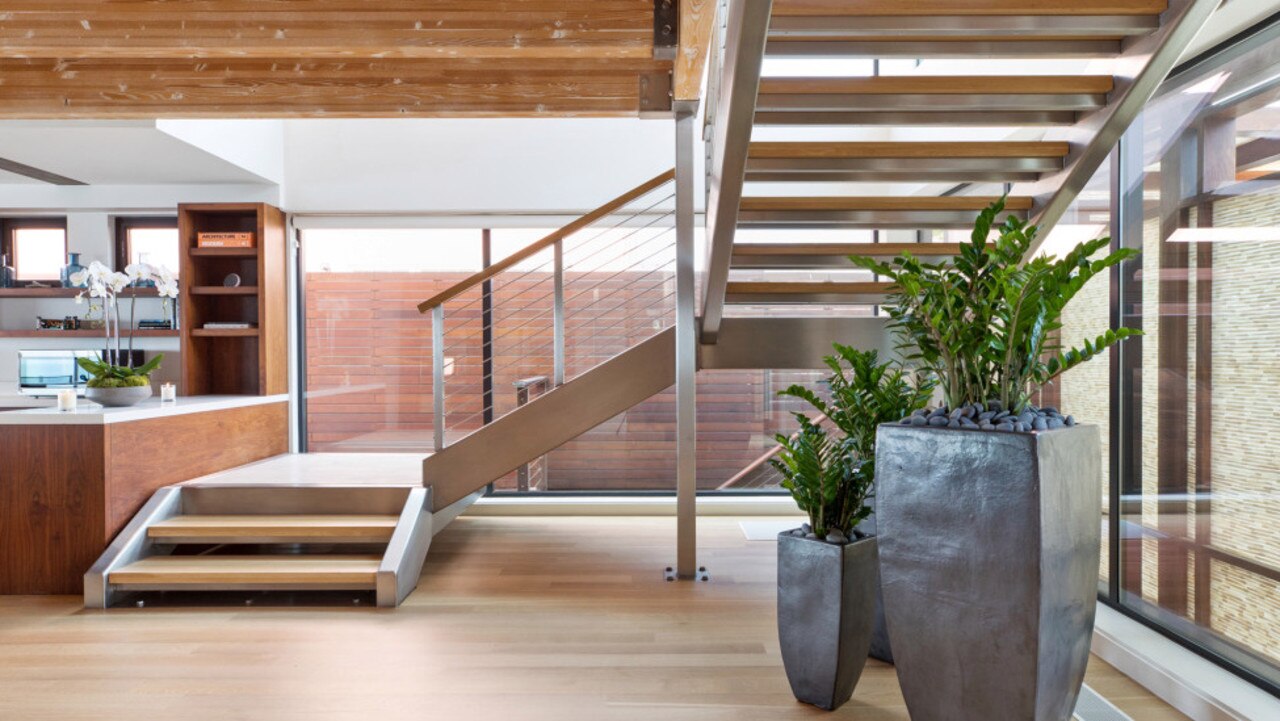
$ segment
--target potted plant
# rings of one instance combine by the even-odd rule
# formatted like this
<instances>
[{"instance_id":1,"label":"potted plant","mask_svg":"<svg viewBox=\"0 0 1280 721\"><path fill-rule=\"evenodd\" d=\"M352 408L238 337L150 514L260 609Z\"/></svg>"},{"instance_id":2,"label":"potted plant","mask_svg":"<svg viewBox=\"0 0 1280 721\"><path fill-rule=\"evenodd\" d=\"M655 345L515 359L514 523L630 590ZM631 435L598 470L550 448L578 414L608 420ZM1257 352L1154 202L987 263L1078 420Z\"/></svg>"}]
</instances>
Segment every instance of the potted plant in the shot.
<instances>
[{"instance_id":1,"label":"potted plant","mask_svg":"<svg viewBox=\"0 0 1280 721\"><path fill-rule=\"evenodd\" d=\"M811 389L797 384L783 390L779 394L804 399L834 424L851 443L854 455L861 463L859 471L869 483L874 480L876 431L880 424L895 421L927 406L934 390L934 382L928 376L910 378L898 364L880 362L876 351L861 351L838 343L833 345L837 354L823 359L832 374L823 382L830 395L830 401L825 400ZM892 664L893 657L885 621L878 571L874 582L875 610L870 657ZM874 505L872 513L860 522L855 530L868 535L877 535Z\"/></svg>"},{"instance_id":2,"label":"potted plant","mask_svg":"<svg viewBox=\"0 0 1280 721\"><path fill-rule=\"evenodd\" d=\"M783 662L795 697L830 711L849 701L873 645L879 601L876 535L868 528L874 479L874 433L878 423L899 418L926 403L932 387L909 383L901 369L879 363L875 351L863 352L836 344L837 355L825 358L832 374L827 382L832 398L829 403L803 386L792 386L781 393L805 399L828 416L844 436L834 436L799 412L800 431L794 436L777 435L782 451L771 461L784 478L782 483L810 519L805 527L780 534L778 541L778 623Z\"/></svg>"},{"instance_id":3,"label":"potted plant","mask_svg":"<svg viewBox=\"0 0 1280 721\"><path fill-rule=\"evenodd\" d=\"M123 273L113 271L102 263L94 261L90 266L71 275L70 282L85 289L75 297L78 304L86 295L100 302L104 310L104 337L106 344L103 356L98 360L80 358L77 363L91 375L86 385L86 398L101 405L114 407L131 406L151 396L150 373L159 367L164 354L159 354L140 366L133 367L133 337L137 292L131 295L127 355L121 347L119 296L126 288L151 281L165 302L177 296L177 281L166 267L146 264L130 264Z\"/></svg>"},{"instance_id":4,"label":"potted plant","mask_svg":"<svg viewBox=\"0 0 1280 721\"><path fill-rule=\"evenodd\" d=\"M970 240L949 263L923 264L907 253L889 263L853 256L854 263L894 282L896 290L886 303L893 327L909 359L937 378L946 404L879 427L877 439L877 516L884 601L898 676L910 715L915 721L985 719L1064 721L1071 718L1088 657L1095 610L1100 536L1100 443L1097 427L1080 425L1052 408L1039 409L1029 404L1033 390L1138 331L1119 328L1065 351L1053 340L1064 308L1087 281L1136 253L1125 249L1094 259L1111 242L1107 237L1085 242L1060 258L1028 257L1038 229L1011 216L993 231L1003 200L981 212Z\"/></svg>"}]
</instances>

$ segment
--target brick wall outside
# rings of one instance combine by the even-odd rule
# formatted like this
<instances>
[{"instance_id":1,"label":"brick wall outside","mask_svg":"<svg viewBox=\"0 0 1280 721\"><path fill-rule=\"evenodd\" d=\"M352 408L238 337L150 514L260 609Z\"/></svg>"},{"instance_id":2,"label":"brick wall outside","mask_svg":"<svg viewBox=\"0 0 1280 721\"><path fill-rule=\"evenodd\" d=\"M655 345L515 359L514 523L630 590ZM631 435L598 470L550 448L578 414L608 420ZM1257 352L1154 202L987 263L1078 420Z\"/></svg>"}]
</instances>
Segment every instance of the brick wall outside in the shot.
<instances>
[{"instance_id":1,"label":"brick wall outside","mask_svg":"<svg viewBox=\"0 0 1280 721\"><path fill-rule=\"evenodd\" d=\"M310 272L306 275L307 439L311 452L428 452L432 446L431 319L417 312L415 304L461 280L466 274ZM674 488L675 427L674 391L669 389L548 454L550 490L670 490ZM777 399L775 391L793 382L810 381L819 375L811 372L703 371L698 376L698 471L700 488L715 488L771 447L773 432L794 430L789 409L802 409L796 402ZM661 273L607 273L566 278L566 352L570 378L671 324L673 295L671 276ZM497 416L515 407L514 380L552 373L549 279L533 273L518 280L501 278L495 283L494 403ZM446 304L447 428L452 438L479 427L482 418L480 308L478 290ZM502 480L498 487L514 487L514 475Z\"/></svg>"}]
</instances>

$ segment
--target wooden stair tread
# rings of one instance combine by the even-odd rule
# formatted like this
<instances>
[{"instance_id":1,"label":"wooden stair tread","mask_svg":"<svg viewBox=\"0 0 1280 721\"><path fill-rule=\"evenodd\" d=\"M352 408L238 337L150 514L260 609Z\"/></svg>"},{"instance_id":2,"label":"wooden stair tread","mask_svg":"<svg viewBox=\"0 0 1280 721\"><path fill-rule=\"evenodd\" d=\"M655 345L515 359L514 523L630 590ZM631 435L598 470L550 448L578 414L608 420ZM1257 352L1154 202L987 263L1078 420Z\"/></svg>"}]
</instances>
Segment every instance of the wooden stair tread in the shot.
<instances>
[{"instance_id":1,"label":"wooden stair tread","mask_svg":"<svg viewBox=\"0 0 1280 721\"><path fill-rule=\"evenodd\" d=\"M812 77L762 78L759 94L848 94L852 95L909 94L965 95L976 94L1018 95L1037 94L1065 95L1070 94L1105 94L1114 90L1114 78L1110 76L1084 75L1080 76L890 76L868 77Z\"/></svg>"},{"instance_id":2,"label":"wooden stair tread","mask_svg":"<svg viewBox=\"0 0 1280 721\"><path fill-rule=\"evenodd\" d=\"M882 281L857 281L851 282L829 281L730 281L725 288L728 295L738 294L885 294L893 291L894 283Z\"/></svg>"},{"instance_id":3,"label":"wooden stair tread","mask_svg":"<svg viewBox=\"0 0 1280 721\"><path fill-rule=\"evenodd\" d=\"M989 196L944 196L842 197L797 197L783 196L771 197L758 196L742 198L741 211L963 211L967 210L980 211L999 198ZM1034 199L1030 197L1013 196L1006 199L1005 211L1026 211L1033 207Z\"/></svg>"},{"instance_id":4,"label":"wooden stair tread","mask_svg":"<svg viewBox=\"0 0 1280 721\"><path fill-rule=\"evenodd\" d=\"M960 253L961 243L780 243L743 243L734 245L732 253L736 256L833 256L862 255L872 257L895 257L907 251L917 256L954 256Z\"/></svg>"},{"instance_id":5,"label":"wooden stair tread","mask_svg":"<svg viewBox=\"0 0 1280 721\"><path fill-rule=\"evenodd\" d=\"M137 585L177 587L187 585L222 584L269 584L275 586L318 584L335 584L374 587L381 557L377 555L300 555L278 556L206 556L154 556L142 559L109 573L108 578L110 584L124 586Z\"/></svg>"},{"instance_id":6,"label":"wooden stair tread","mask_svg":"<svg viewBox=\"0 0 1280 721\"><path fill-rule=\"evenodd\" d=\"M1065 158L1069 152L1069 144L1064 142L1028 141L987 142L970 141L966 142L784 142L752 142L749 147L749 157L758 159L849 158L1028 158L1032 157Z\"/></svg>"},{"instance_id":7,"label":"wooden stair tread","mask_svg":"<svg viewBox=\"0 0 1280 721\"><path fill-rule=\"evenodd\" d=\"M773 16L852 16L865 17L888 16L984 16L1096 16L1119 15L1157 15L1168 9L1168 0L966 0L962 3L955 0L774 0L772 11Z\"/></svg>"},{"instance_id":8,"label":"wooden stair tread","mask_svg":"<svg viewBox=\"0 0 1280 721\"><path fill-rule=\"evenodd\" d=\"M196 515L174 517L151 525L148 529L149 537L159 539L173 538L192 539L207 538L212 540L237 536L259 538L313 538L389 540L398 522L398 517L393 515Z\"/></svg>"}]
</instances>

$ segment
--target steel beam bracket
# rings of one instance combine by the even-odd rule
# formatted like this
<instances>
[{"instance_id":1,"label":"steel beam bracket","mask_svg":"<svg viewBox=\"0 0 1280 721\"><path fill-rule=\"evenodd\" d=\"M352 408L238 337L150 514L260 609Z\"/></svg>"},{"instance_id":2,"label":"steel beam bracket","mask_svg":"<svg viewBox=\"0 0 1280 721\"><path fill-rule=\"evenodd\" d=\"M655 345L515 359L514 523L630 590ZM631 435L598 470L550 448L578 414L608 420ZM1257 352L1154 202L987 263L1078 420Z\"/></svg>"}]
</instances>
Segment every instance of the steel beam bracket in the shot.
<instances>
[{"instance_id":1,"label":"steel beam bracket","mask_svg":"<svg viewBox=\"0 0 1280 721\"><path fill-rule=\"evenodd\" d=\"M677 54L679 19L679 0L654 0L653 49L653 58L660 60L674 60Z\"/></svg>"},{"instance_id":2,"label":"steel beam bracket","mask_svg":"<svg viewBox=\"0 0 1280 721\"><path fill-rule=\"evenodd\" d=\"M709 574L705 566L699 566L692 578L688 579L707 583L710 579ZM674 567L666 567L664 573L664 580L668 582L673 582L682 580Z\"/></svg>"}]
</instances>

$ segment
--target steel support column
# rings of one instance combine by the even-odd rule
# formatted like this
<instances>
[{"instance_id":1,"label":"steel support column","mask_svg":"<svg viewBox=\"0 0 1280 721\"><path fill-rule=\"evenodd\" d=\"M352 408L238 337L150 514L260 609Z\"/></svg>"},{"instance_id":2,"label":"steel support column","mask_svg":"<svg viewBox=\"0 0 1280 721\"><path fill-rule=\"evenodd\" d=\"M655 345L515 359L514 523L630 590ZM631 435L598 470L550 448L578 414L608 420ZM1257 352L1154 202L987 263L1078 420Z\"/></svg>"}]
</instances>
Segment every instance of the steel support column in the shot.
<instances>
[{"instance_id":1,"label":"steel support column","mask_svg":"<svg viewBox=\"0 0 1280 721\"><path fill-rule=\"evenodd\" d=\"M696 379L698 344L695 311L694 234L695 167L696 101L679 101L676 108L675 139L676 171L675 175L676 269L676 322L675 363L677 460L676 475L677 497L677 559L675 577L687 580L706 577L697 563L696 395Z\"/></svg>"}]
</instances>

